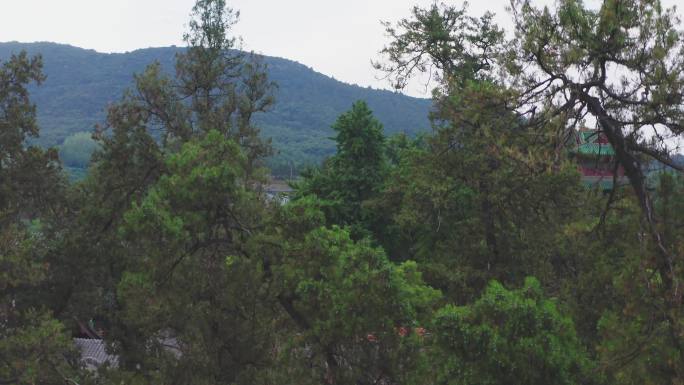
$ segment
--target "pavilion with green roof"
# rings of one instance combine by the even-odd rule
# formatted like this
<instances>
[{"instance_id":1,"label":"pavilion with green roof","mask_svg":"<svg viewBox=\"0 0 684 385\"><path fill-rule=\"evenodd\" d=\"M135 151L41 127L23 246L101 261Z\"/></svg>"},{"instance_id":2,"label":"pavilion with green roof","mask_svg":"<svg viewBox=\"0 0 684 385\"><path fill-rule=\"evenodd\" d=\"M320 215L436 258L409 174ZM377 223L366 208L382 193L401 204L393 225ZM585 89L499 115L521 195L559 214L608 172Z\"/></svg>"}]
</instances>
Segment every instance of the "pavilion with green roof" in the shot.
<instances>
[{"instance_id":1,"label":"pavilion with green roof","mask_svg":"<svg viewBox=\"0 0 684 385\"><path fill-rule=\"evenodd\" d=\"M582 181L589 186L596 187L606 190L612 189L615 181L622 185L626 180L624 169L620 164L616 168L615 151L604 134L598 130L594 130L586 128L582 128L574 133L574 139L571 146L571 153L577 162L580 171L582 175Z\"/></svg>"}]
</instances>

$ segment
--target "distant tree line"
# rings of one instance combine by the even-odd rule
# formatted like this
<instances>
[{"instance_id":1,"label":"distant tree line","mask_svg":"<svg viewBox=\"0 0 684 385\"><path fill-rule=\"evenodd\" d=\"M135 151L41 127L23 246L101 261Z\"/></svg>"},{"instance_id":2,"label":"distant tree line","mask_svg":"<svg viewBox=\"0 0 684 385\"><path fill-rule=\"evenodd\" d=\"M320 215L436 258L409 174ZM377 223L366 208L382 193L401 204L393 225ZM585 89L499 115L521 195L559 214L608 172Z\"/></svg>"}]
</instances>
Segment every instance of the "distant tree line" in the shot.
<instances>
[{"instance_id":1,"label":"distant tree line","mask_svg":"<svg viewBox=\"0 0 684 385\"><path fill-rule=\"evenodd\" d=\"M337 81L293 61L261 55L270 79L278 83L278 89L273 93L277 102L267 113L255 116L255 122L261 129L262 136L272 138L275 152L265 161L272 173L281 177L297 174L308 166L317 165L334 152L335 144L329 139L333 132L330 127L338 115L346 110L354 100L364 99L383 123L386 134L405 133L412 135L428 131L431 125L427 117L431 100L414 98L391 91L364 88ZM47 147L58 146L63 163L69 171L84 174L85 170L82 159L90 159L92 144L75 146L85 140L84 132L92 133L94 127L106 118L106 106L116 101L131 83L131 74L143 71L148 64L159 60L161 72L172 76L175 72L175 55L184 51L186 47L167 47L143 49L121 54L106 54L70 46L51 43L0 43L0 59L25 50L30 54L42 54L46 80L40 87L28 86L37 109L37 116L41 129L40 137L30 139L31 143Z\"/></svg>"}]
</instances>

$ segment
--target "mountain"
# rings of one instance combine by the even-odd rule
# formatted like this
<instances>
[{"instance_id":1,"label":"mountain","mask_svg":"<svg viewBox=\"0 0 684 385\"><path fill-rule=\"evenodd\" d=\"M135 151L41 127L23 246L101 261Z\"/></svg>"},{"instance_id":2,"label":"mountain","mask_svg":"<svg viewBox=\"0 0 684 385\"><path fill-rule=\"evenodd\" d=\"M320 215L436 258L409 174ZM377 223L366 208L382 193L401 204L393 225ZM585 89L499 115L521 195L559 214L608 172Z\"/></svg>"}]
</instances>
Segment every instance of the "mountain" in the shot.
<instances>
[{"instance_id":1,"label":"mountain","mask_svg":"<svg viewBox=\"0 0 684 385\"><path fill-rule=\"evenodd\" d=\"M334 151L334 144L329 138L334 134L330 127L339 114L349 109L355 100L364 99L383 124L387 134L403 132L411 135L429 129L428 113L431 105L430 100L410 97L390 91L362 87L341 82L317 72L302 64L286 59L264 56L264 61L268 66L270 78L277 83L276 104L273 110L259 117L257 123L262 127L264 136L271 137L280 154L270 163L276 167L284 168L290 164L316 163ZM120 98L125 89L132 85L132 74L141 72L152 61L159 61L165 71L173 73L175 54L183 49L178 47L150 48L124 53L107 54L56 43L10 43L0 43L0 61L4 61L12 54L24 50L31 54L42 54L47 79L42 86L32 88L32 97L37 105L41 134L38 143L51 146L60 145L69 137L80 132L91 131L95 124L104 121L106 105Z\"/></svg>"}]
</instances>

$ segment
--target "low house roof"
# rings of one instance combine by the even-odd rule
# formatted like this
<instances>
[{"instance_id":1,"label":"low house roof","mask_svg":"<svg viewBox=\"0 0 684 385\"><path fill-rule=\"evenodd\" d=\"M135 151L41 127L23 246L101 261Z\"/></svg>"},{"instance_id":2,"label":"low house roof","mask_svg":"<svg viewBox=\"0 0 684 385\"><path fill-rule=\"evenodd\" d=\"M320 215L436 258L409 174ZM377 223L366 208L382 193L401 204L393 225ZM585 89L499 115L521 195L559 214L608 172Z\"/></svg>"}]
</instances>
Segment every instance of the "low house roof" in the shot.
<instances>
[{"instance_id":1,"label":"low house roof","mask_svg":"<svg viewBox=\"0 0 684 385\"><path fill-rule=\"evenodd\" d=\"M88 369L94 370L103 365L107 364L113 367L118 367L118 356L107 353L105 341L100 339L74 338L73 340L75 345L77 346L81 353L81 361L85 364Z\"/></svg>"}]
</instances>

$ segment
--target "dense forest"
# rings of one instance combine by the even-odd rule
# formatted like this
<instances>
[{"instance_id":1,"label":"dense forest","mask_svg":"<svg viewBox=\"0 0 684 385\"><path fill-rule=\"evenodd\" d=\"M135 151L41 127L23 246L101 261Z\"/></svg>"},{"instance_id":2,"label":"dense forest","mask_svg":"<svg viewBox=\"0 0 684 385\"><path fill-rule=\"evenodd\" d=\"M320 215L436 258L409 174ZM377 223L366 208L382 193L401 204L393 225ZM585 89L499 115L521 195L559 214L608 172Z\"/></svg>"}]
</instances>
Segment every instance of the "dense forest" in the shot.
<instances>
[{"instance_id":1,"label":"dense forest","mask_svg":"<svg viewBox=\"0 0 684 385\"><path fill-rule=\"evenodd\" d=\"M165 74L173 75L176 55L185 51L182 47L151 48L120 54L105 54L61 44L49 43L0 43L0 59L25 51L30 55L42 55L44 80L40 87L28 86L37 109L37 119L41 129L41 137L33 139L36 144L58 147L63 164L70 170L82 175L87 167L94 143L89 140L94 127L105 119L107 105L116 101L132 83L132 75L143 71L147 65L157 61ZM330 127L338 115L345 111L356 100L366 100L389 134L404 133L411 136L430 130L428 115L430 100L413 98L394 92L372 89L346 84L316 72L301 64L280 58L261 56L270 80L278 84L274 94L276 102L267 112L254 117L264 137L272 138L276 153L266 160L272 172L280 176L290 176L291 166L296 174L308 165L315 165L334 152L333 132Z\"/></svg>"},{"instance_id":2,"label":"dense forest","mask_svg":"<svg viewBox=\"0 0 684 385\"><path fill-rule=\"evenodd\" d=\"M262 128L267 112L277 108L276 83L268 76L265 59L236 50L231 28L238 16L223 0L196 0L184 38L188 47L175 53L172 72L152 60L112 104L93 134L93 153L86 176L76 182L67 177L57 148L40 146L39 110L31 97L45 80L42 57L22 52L3 59L0 65L0 384L597 384L684 384L684 182L671 143L684 134L684 36L675 9L664 9L658 0L604 0L594 8L575 0L557 0L553 7L540 7L530 0L512 0L510 13L515 33L507 35L489 14L473 16L466 6L442 4L413 8L408 18L384 24L389 41L372 63L398 89L429 70L436 81L430 116L432 131L423 135L388 134L368 102L357 100L336 117L331 127L334 150L320 165L303 171L287 197L267 195L273 146ZM583 143L587 154L597 153L612 177L608 186L587 184L572 142L579 132L597 136L600 142Z\"/></svg>"}]
</instances>

